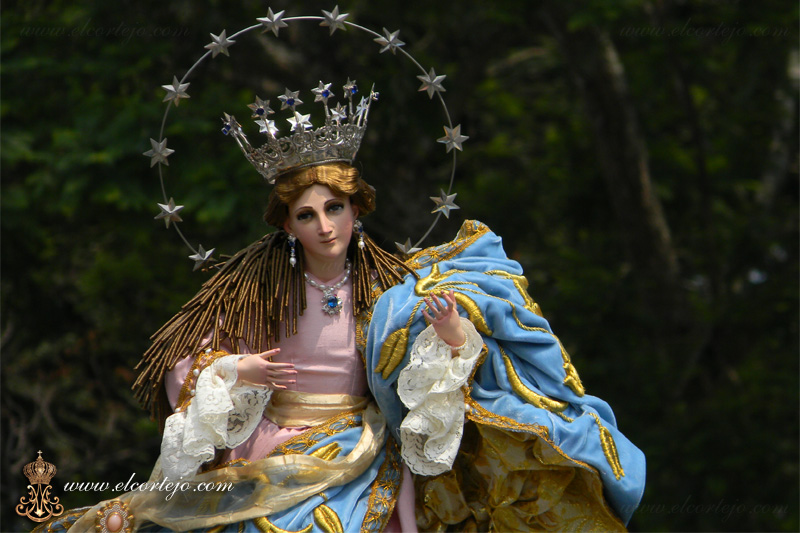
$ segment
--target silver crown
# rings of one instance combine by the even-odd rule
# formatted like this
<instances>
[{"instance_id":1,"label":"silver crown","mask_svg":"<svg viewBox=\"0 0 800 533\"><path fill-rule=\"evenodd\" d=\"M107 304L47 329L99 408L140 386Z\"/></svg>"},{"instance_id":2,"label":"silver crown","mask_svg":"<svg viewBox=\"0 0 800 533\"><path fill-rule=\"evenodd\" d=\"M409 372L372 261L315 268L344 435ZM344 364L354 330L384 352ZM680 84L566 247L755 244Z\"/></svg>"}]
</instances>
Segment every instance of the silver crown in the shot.
<instances>
[{"instance_id":1,"label":"silver crown","mask_svg":"<svg viewBox=\"0 0 800 533\"><path fill-rule=\"evenodd\" d=\"M315 102L322 102L325 113L325 125L313 130L309 114L301 114L295 108L304 102L298 98L299 91L286 90L279 98L282 110L291 109L292 117L287 119L291 126L292 135L277 137L279 131L274 122L267 117L275 112L269 106L269 100L265 101L257 97L254 103L248 105L261 133L267 134L267 143L254 149L234 116L224 113L222 132L234 138L248 160L270 184L274 184L276 177L285 172L306 166L339 161L352 163L359 148L365 132L371 103L378 99L378 94L372 89L368 97L362 97L354 109L353 99L358 92L357 83L349 79L342 89L347 100L346 107L340 103L333 109L329 108L328 99L334 96L330 83L321 83L311 91L315 94Z\"/></svg>"}]
</instances>

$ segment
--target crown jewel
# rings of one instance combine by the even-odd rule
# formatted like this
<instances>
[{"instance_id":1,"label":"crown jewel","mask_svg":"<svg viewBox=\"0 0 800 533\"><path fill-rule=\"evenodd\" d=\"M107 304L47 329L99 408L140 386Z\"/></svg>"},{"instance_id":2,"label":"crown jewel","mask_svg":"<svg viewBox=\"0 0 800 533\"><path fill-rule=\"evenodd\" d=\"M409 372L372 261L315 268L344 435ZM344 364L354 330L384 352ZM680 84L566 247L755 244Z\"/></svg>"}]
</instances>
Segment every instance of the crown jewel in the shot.
<instances>
[{"instance_id":1,"label":"crown jewel","mask_svg":"<svg viewBox=\"0 0 800 533\"><path fill-rule=\"evenodd\" d=\"M290 109L292 114L287 120L291 125L291 135L278 137L279 131L274 122L267 117L275 112L269 107L269 101L256 96L256 101L248 106L253 113L251 117L259 127L259 132L267 135L267 143L254 149L234 116L224 113L222 133L233 137L249 161L269 183L273 184L278 175L297 168L329 162L341 161L352 163L361 144L367 126L367 118L372 101L378 100L378 93L371 89L369 96L363 96L354 109L354 99L358 91L357 83L349 79L342 88L348 105L339 104L330 109L328 99L335 96L329 83L320 82L312 91L315 96L314 102L322 102L325 114L325 124L314 130L308 114L302 114L295 108L303 103L299 96L299 91L286 90L284 94L278 97L282 110Z\"/></svg>"}]
</instances>

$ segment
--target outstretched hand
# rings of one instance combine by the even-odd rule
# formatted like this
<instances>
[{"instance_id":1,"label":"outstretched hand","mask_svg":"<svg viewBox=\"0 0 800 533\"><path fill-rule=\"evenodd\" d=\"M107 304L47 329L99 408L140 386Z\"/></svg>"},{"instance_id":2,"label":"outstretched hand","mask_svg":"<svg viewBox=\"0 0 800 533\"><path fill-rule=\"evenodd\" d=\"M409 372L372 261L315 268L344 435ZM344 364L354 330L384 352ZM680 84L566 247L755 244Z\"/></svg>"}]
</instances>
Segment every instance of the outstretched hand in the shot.
<instances>
[{"instance_id":1,"label":"outstretched hand","mask_svg":"<svg viewBox=\"0 0 800 533\"><path fill-rule=\"evenodd\" d=\"M286 385L296 383L295 376L297 373L292 363L274 363L268 359L280 352L279 348L264 352L250 355L238 361L237 368L239 379L260 385L265 385L273 390L286 389Z\"/></svg>"},{"instance_id":2,"label":"outstretched hand","mask_svg":"<svg viewBox=\"0 0 800 533\"><path fill-rule=\"evenodd\" d=\"M434 293L429 297L423 298L427 306L421 311L425 317L431 324L439 337L445 342L452 347L458 347L463 345L466 340L466 336L463 330L457 308L454 290L450 290L448 293L440 292L438 296ZM454 351L454 356L457 355Z\"/></svg>"}]
</instances>

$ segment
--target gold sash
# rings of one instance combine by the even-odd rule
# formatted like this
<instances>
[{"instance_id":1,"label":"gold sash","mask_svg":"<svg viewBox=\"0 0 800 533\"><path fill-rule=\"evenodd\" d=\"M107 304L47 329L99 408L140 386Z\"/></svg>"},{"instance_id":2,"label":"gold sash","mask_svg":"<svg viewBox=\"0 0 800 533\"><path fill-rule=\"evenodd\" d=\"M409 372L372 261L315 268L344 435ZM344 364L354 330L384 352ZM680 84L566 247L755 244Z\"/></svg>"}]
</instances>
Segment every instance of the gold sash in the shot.
<instances>
[{"instance_id":1,"label":"gold sash","mask_svg":"<svg viewBox=\"0 0 800 533\"><path fill-rule=\"evenodd\" d=\"M301 427L318 425L337 415L347 412L357 412L366 407L368 401L366 397L343 394L322 394L284 390L273 391L269 402L264 411L264 416L281 427Z\"/></svg>"}]
</instances>

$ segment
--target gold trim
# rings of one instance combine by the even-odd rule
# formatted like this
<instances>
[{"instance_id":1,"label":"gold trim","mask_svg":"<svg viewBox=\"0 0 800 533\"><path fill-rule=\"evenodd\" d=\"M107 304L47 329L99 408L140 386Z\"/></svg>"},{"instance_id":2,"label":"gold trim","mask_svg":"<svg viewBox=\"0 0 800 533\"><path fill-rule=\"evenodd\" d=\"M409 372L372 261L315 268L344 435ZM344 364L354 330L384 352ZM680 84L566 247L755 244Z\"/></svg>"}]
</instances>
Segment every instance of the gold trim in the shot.
<instances>
[{"instance_id":1,"label":"gold trim","mask_svg":"<svg viewBox=\"0 0 800 533\"><path fill-rule=\"evenodd\" d=\"M474 220L465 220L455 238L448 243L441 245L424 249L416 253L410 258L406 262L410 267L416 270L423 268L429 264L438 262L449 259L459 254L481 237L491 231L486 225Z\"/></svg>"},{"instance_id":2,"label":"gold trim","mask_svg":"<svg viewBox=\"0 0 800 533\"><path fill-rule=\"evenodd\" d=\"M324 438L329 437L342 432L348 429L359 426L361 422L355 418L361 415L353 413L345 413L333 417L322 424L313 427L289 439L278 446L270 453L269 457L284 455L302 454L317 443ZM292 446L297 446L297 448L292 448Z\"/></svg>"},{"instance_id":3,"label":"gold trim","mask_svg":"<svg viewBox=\"0 0 800 533\"><path fill-rule=\"evenodd\" d=\"M549 432L546 427L535 424L522 424L512 419L499 415L493 413L484 408L476 401L470 397L464 400L469 408L466 413L466 417L474 422L510 430L532 433L540 437L560 455L575 464L599 474L596 468L584 462L571 457L552 441L549 437Z\"/></svg>"},{"instance_id":4,"label":"gold trim","mask_svg":"<svg viewBox=\"0 0 800 533\"><path fill-rule=\"evenodd\" d=\"M382 531L390 519L396 504L398 491L403 481L403 472L399 458L398 446L394 438L388 437L386 445L386 456L373 483L367 506L367 511L362 522L361 532ZM397 481L393 479L392 472L397 472Z\"/></svg>"},{"instance_id":5,"label":"gold trim","mask_svg":"<svg viewBox=\"0 0 800 533\"><path fill-rule=\"evenodd\" d=\"M344 533L341 521L336 512L325 504L321 504L314 509L314 519L318 527L325 533Z\"/></svg>"},{"instance_id":6,"label":"gold trim","mask_svg":"<svg viewBox=\"0 0 800 533\"><path fill-rule=\"evenodd\" d=\"M204 350L197 354L194 361L185 378L182 386L179 392L178 399L176 403L176 410L185 410L192 399L191 390L195 388L197 379L202 371L213 363L218 358L230 355L228 352L221 350L215 350L208 353ZM196 377L193 371L198 369L198 374Z\"/></svg>"}]
</instances>

